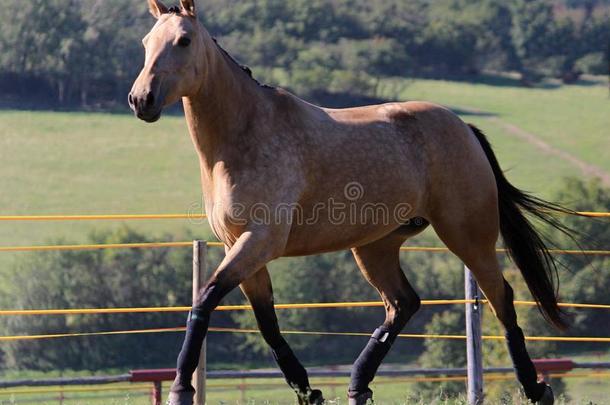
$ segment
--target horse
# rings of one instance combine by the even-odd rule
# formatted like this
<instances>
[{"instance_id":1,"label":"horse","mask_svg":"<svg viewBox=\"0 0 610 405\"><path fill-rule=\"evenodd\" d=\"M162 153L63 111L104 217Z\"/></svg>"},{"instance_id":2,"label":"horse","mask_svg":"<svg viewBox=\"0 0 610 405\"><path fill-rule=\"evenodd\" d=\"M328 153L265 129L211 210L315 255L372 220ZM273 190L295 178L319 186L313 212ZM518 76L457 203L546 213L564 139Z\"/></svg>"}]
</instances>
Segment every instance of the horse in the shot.
<instances>
[{"instance_id":1,"label":"horse","mask_svg":"<svg viewBox=\"0 0 610 405\"><path fill-rule=\"evenodd\" d=\"M199 293L188 316L184 341L177 360L177 372L167 400L170 405L193 404L194 392L191 382L213 310L226 294L239 286L251 304L259 328L288 384L294 389L299 404L323 404L322 391L311 387L306 371L282 335L275 314L272 287L266 264L279 257L308 255L350 249L363 276L379 292L385 308L385 321L375 330L353 366L347 394L349 405L362 405L373 399L370 383L397 336L420 306L420 299L400 268L399 251L404 242L431 226L445 245L469 267L505 331L506 341L517 378L530 402L547 405L554 402L552 389L545 381L538 381L514 307L512 289L502 275L495 249L500 234L546 320L558 328L566 328L566 320L557 303L556 268L545 242L527 217L531 214L560 228L552 215L567 210L521 191L508 182L484 134L444 107L426 102L398 102L343 109L322 108L304 101L284 89L261 85L216 42L198 20L195 0L180 0L180 5L169 8L159 0L147 0L151 14L158 20L143 40L146 61L129 94L128 103L138 118L150 123L158 121L165 107L182 100L190 135L198 155L205 208L212 231L225 245L226 256Z\"/></svg>"}]
</instances>

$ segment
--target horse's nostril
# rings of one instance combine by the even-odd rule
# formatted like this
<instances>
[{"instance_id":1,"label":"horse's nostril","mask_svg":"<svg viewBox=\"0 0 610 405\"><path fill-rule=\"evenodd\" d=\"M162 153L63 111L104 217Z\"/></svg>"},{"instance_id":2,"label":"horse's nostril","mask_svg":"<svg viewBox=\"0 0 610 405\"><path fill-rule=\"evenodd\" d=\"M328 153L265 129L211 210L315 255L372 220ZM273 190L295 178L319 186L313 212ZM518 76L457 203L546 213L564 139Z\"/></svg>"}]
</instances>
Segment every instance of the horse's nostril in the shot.
<instances>
[{"instance_id":1,"label":"horse's nostril","mask_svg":"<svg viewBox=\"0 0 610 405\"><path fill-rule=\"evenodd\" d=\"M134 102L133 97L131 93L129 93L128 96L128 102L131 107L134 107Z\"/></svg>"},{"instance_id":2,"label":"horse's nostril","mask_svg":"<svg viewBox=\"0 0 610 405\"><path fill-rule=\"evenodd\" d=\"M130 105L133 109L137 109L138 107L138 98L134 96L130 93L128 97Z\"/></svg>"},{"instance_id":3,"label":"horse's nostril","mask_svg":"<svg viewBox=\"0 0 610 405\"><path fill-rule=\"evenodd\" d=\"M149 92L146 98L146 106L149 107L153 106L154 104L155 99L153 93L151 92L150 94Z\"/></svg>"}]
</instances>

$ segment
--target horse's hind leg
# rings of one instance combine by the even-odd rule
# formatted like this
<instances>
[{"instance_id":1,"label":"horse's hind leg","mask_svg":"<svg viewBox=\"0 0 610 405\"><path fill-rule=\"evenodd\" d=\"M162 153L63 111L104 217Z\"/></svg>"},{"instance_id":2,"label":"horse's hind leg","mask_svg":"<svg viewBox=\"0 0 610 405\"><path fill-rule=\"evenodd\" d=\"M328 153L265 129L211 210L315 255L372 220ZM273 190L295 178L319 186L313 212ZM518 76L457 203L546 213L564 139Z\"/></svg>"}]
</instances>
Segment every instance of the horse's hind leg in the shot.
<instances>
[{"instance_id":1,"label":"horse's hind leg","mask_svg":"<svg viewBox=\"0 0 610 405\"><path fill-rule=\"evenodd\" d=\"M266 267L264 267L255 274L241 283L240 287L252 305L259 328L264 339L271 349L273 355L287 382L297 393L299 404L322 404L324 400L320 391L311 389L306 371L296 357L287 343L281 335L275 311L271 281Z\"/></svg>"},{"instance_id":2,"label":"horse's hind leg","mask_svg":"<svg viewBox=\"0 0 610 405\"><path fill-rule=\"evenodd\" d=\"M356 261L363 274L370 284L377 289L384 303L386 314L385 322L378 328L374 332L368 343L355 362L353 366L348 394L350 405L362 405L372 398L372 392L368 386L373 379L377 370L397 336L414 313L419 309L420 300L401 270L399 260L399 248L406 238L400 235L394 234L368 245L352 249Z\"/></svg>"},{"instance_id":3,"label":"horse's hind leg","mask_svg":"<svg viewBox=\"0 0 610 405\"><path fill-rule=\"evenodd\" d=\"M506 340L517 377L523 388L526 395L532 402L545 405L553 404L552 391L545 383L537 381L537 373L527 351L523 334L517 322L517 317L513 301L513 290L501 273L495 250L495 245L498 235L497 221L493 216L494 210L481 210L477 212L478 220L461 221L456 217L446 220L431 222L438 235L452 252L458 256L473 273L481 289L490 303L494 312L506 330Z\"/></svg>"}]
</instances>

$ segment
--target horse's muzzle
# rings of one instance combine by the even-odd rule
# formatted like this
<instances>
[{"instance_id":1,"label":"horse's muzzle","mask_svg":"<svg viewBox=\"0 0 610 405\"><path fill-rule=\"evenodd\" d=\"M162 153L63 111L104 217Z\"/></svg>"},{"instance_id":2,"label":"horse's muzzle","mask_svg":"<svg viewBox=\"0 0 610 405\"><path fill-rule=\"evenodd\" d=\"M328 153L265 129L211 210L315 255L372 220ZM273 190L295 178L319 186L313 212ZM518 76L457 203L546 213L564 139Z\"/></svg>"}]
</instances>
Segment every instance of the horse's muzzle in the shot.
<instances>
[{"instance_id":1,"label":"horse's muzzle","mask_svg":"<svg viewBox=\"0 0 610 405\"><path fill-rule=\"evenodd\" d=\"M128 96L128 102L130 107L138 118L150 123L157 121L161 115L162 109L157 105L155 97L153 93L149 92L143 95L135 95L131 91Z\"/></svg>"}]
</instances>

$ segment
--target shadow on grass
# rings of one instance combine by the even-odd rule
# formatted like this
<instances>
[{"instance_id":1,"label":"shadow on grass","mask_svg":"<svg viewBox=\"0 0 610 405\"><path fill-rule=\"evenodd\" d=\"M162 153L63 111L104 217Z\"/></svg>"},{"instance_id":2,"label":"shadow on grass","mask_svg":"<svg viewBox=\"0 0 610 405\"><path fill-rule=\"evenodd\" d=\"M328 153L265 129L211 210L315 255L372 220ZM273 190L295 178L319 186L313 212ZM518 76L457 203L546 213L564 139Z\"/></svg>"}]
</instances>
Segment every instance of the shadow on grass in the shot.
<instances>
[{"instance_id":1,"label":"shadow on grass","mask_svg":"<svg viewBox=\"0 0 610 405\"><path fill-rule=\"evenodd\" d=\"M310 95L303 97L303 99L314 104L328 108L346 108L380 104L399 101L411 101L409 100L395 100L351 93L335 93L323 91L316 91ZM77 113L100 113L124 116L134 116L129 107L117 104L109 108L80 108L74 107L54 108L50 106L32 105L4 105L0 102L0 111L5 110L17 111ZM485 111L469 109L453 106L446 106L452 111L458 115L462 116L479 117L490 117L497 116L497 114ZM163 112L163 116L181 117L185 115L181 101L171 106L165 108Z\"/></svg>"},{"instance_id":2,"label":"shadow on grass","mask_svg":"<svg viewBox=\"0 0 610 405\"><path fill-rule=\"evenodd\" d=\"M362 94L343 92L345 93L336 93L323 90L316 90L305 96L302 99L315 104L329 108L346 108L370 105L381 104L393 101L388 99L370 96Z\"/></svg>"},{"instance_id":3,"label":"shadow on grass","mask_svg":"<svg viewBox=\"0 0 610 405\"><path fill-rule=\"evenodd\" d=\"M44 112L71 113L100 113L113 115L130 116L134 115L126 103L115 102L102 105L92 105L88 106L72 105L59 105L51 103L39 103L34 101L22 100L9 100L5 99L0 101L0 111ZM179 102L167 107L163 111L163 115L176 116L184 116L183 103Z\"/></svg>"},{"instance_id":4,"label":"shadow on grass","mask_svg":"<svg viewBox=\"0 0 610 405\"><path fill-rule=\"evenodd\" d=\"M46 111L53 112L97 112L124 115L132 114L127 104L127 89L124 98L109 99L85 106L76 103L64 105L59 103L47 93L50 89L37 90L26 93L16 93L0 87L0 110ZM608 78L604 76L582 76L573 83L565 84L558 79L546 78L526 86L516 73L486 72L478 74L446 75L423 74L410 77L396 77L392 79L417 80L439 80L478 85L483 85L501 87L526 88L549 90L559 89L565 86L576 86L589 87L602 86L607 87L609 83ZM342 108L384 103L392 100L352 92L334 93L321 89L312 91L307 95L301 94L297 96L316 104L333 108ZM177 103L166 109L164 113L171 116L180 116L184 114L181 103ZM455 109L459 114L470 115L486 115L483 113L476 113Z\"/></svg>"},{"instance_id":5,"label":"shadow on grass","mask_svg":"<svg viewBox=\"0 0 610 405\"><path fill-rule=\"evenodd\" d=\"M468 109L457 107L451 106L447 106L447 108L448 108L456 114L461 116L478 117L496 117L499 115L498 114L490 112L477 110Z\"/></svg>"},{"instance_id":6,"label":"shadow on grass","mask_svg":"<svg viewBox=\"0 0 610 405\"><path fill-rule=\"evenodd\" d=\"M585 87L604 86L608 86L610 80L603 76L590 76L586 75L579 77L576 81L569 83L563 83L559 78L543 78L537 81L527 84L525 84L517 74L503 73L483 73L476 75L460 75L438 76L423 76L418 78L422 79L441 80L472 84L476 84L501 87L509 87L539 89L550 90L559 89L565 86L580 86Z\"/></svg>"}]
</instances>

